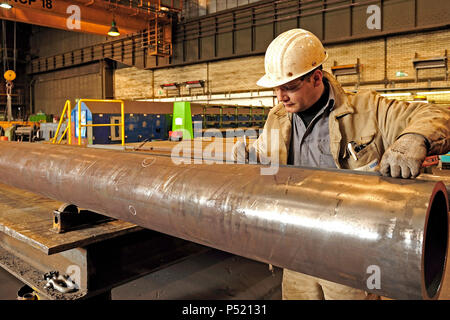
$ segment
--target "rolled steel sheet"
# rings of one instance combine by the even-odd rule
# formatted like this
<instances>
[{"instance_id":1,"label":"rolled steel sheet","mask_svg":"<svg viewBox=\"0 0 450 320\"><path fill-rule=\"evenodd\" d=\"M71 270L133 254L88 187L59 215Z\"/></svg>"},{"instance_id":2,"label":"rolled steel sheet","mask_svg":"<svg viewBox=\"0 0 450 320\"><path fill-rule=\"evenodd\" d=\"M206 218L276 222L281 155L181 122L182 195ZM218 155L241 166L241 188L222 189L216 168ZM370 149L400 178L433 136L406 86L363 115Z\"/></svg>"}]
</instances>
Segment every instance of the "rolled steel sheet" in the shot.
<instances>
[{"instance_id":1,"label":"rolled steel sheet","mask_svg":"<svg viewBox=\"0 0 450 320\"><path fill-rule=\"evenodd\" d=\"M261 175L261 166L232 164L174 164L170 158L129 152L26 143L0 142L0 181L60 201L72 204L170 235L260 261L396 299L438 299L445 269L448 240L448 201L446 189L442 182L396 179L355 172L281 167L275 175Z\"/></svg>"}]
</instances>

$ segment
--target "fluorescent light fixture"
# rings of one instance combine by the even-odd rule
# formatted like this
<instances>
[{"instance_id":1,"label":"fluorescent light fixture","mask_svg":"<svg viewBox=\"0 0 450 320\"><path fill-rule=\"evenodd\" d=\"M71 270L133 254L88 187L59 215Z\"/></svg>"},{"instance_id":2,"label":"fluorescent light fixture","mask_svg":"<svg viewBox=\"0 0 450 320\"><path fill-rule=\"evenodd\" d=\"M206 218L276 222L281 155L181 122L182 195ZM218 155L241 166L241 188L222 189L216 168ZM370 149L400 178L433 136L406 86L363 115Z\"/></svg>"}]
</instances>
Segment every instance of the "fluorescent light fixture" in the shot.
<instances>
[{"instance_id":1,"label":"fluorescent light fixture","mask_svg":"<svg viewBox=\"0 0 450 320\"><path fill-rule=\"evenodd\" d=\"M429 95L444 94L450 94L450 91L432 91L430 92L417 92L417 95Z\"/></svg>"},{"instance_id":2,"label":"fluorescent light fixture","mask_svg":"<svg viewBox=\"0 0 450 320\"><path fill-rule=\"evenodd\" d=\"M204 81L202 80L197 80L193 81L187 81L183 84L188 88L203 88L204 86Z\"/></svg>"},{"instance_id":3,"label":"fluorescent light fixture","mask_svg":"<svg viewBox=\"0 0 450 320\"><path fill-rule=\"evenodd\" d=\"M116 25L115 19L114 21L113 19L110 30L108 31L108 35L111 36L115 37L120 35L120 33Z\"/></svg>"},{"instance_id":4,"label":"fluorescent light fixture","mask_svg":"<svg viewBox=\"0 0 450 320\"><path fill-rule=\"evenodd\" d=\"M164 90L173 90L178 89L179 84L177 83L170 83L166 84L162 84L160 87Z\"/></svg>"},{"instance_id":5,"label":"fluorescent light fixture","mask_svg":"<svg viewBox=\"0 0 450 320\"><path fill-rule=\"evenodd\" d=\"M398 93L392 93L380 94L380 95L385 97L398 96L409 96L413 95L409 92L400 92Z\"/></svg>"},{"instance_id":6,"label":"fluorescent light fixture","mask_svg":"<svg viewBox=\"0 0 450 320\"><path fill-rule=\"evenodd\" d=\"M0 2L0 7L6 9L11 9L13 6L7 2L2 2L1 4Z\"/></svg>"}]
</instances>

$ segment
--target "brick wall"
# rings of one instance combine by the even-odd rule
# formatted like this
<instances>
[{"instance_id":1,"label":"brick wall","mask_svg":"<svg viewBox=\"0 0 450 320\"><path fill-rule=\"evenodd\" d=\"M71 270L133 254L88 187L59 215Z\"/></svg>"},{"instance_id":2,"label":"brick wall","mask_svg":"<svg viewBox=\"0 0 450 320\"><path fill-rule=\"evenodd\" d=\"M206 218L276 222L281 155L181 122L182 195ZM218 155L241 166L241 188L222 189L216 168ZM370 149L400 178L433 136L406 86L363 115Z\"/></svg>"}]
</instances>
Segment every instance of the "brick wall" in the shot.
<instances>
[{"instance_id":1,"label":"brick wall","mask_svg":"<svg viewBox=\"0 0 450 320\"><path fill-rule=\"evenodd\" d=\"M180 67L175 67L152 70L140 70L133 67L120 69L115 71L115 97L119 99L132 99L156 97L164 97L168 94L159 87L163 84L175 82L180 83L195 80L206 80L205 89L214 92L222 92L252 90L256 90L261 89L256 86L256 82L264 73L264 56L253 57L243 58L191 65ZM187 94L188 90L181 86L180 91L181 94ZM168 95L173 95L172 91ZM195 91L194 93L199 93L199 91Z\"/></svg>"},{"instance_id":2,"label":"brick wall","mask_svg":"<svg viewBox=\"0 0 450 320\"><path fill-rule=\"evenodd\" d=\"M360 82L371 81L382 81L384 78L384 40L371 40L363 42L353 43L341 45L326 46L326 50L329 56L328 60L324 63L324 69L331 72L331 68L334 64L341 65L356 64L358 57L359 59L361 72L360 77ZM340 82L344 83L356 81L357 77L356 75L338 76Z\"/></svg>"},{"instance_id":3,"label":"brick wall","mask_svg":"<svg viewBox=\"0 0 450 320\"><path fill-rule=\"evenodd\" d=\"M141 70L134 67L129 68L124 68L115 70L114 77L114 92L115 98L120 99L135 99L145 97L151 97L153 93L152 82L153 72L149 70Z\"/></svg>"},{"instance_id":4,"label":"brick wall","mask_svg":"<svg viewBox=\"0 0 450 320\"><path fill-rule=\"evenodd\" d=\"M160 85L173 82L182 83L188 81L203 80L207 79L207 64L197 64L195 65L191 65L180 67L175 67L162 69L158 69L154 71L154 96L165 96L166 94L162 89L161 91ZM188 94L184 87L180 87L181 94Z\"/></svg>"},{"instance_id":5,"label":"brick wall","mask_svg":"<svg viewBox=\"0 0 450 320\"><path fill-rule=\"evenodd\" d=\"M427 58L444 55L444 51L450 49L450 29L444 30L403 35L351 43L326 46L329 57L323 68L329 72L335 61L337 65L354 64L359 57L361 66L360 80L363 84L359 88L384 88L385 75L389 87L400 88L410 88L415 87L426 88L430 86L450 86L450 81L444 81L445 74L444 69L421 70L419 74L419 83L414 82L415 72L412 62L416 53L419 58ZM115 74L115 92L116 98L130 99L158 97L162 97L167 94L160 89L160 84L174 82L182 82L192 80L208 80L207 87L212 93L262 89L254 84L264 73L264 56L254 56L252 57L240 58L179 67L152 70L139 70L135 68L128 68L117 70ZM352 75L337 78L342 83L348 84L345 89L354 89L357 77ZM400 71L408 75L401 78L395 75ZM428 83L429 77L439 78ZM411 82L401 83L407 79Z\"/></svg>"},{"instance_id":6,"label":"brick wall","mask_svg":"<svg viewBox=\"0 0 450 320\"><path fill-rule=\"evenodd\" d=\"M264 56L257 56L255 57L242 58L211 63L209 67L210 81L210 89L214 92L220 92L250 90L255 90L262 89L256 86L256 82L260 77L264 75Z\"/></svg>"},{"instance_id":7,"label":"brick wall","mask_svg":"<svg viewBox=\"0 0 450 320\"><path fill-rule=\"evenodd\" d=\"M387 75L389 79L395 79L395 73L399 70L406 72L409 76L410 79L415 79L415 73L412 62L416 53L420 59L437 57L438 56L443 56L446 49L450 50L450 30L444 30L442 31L430 32L419 34L414 34L392 37L388 39L387 46L387 53L389 60L387 68ZM444 69L430 69L419 71L419 79L425 79L428 77L445 76Z\"/></svg>"}]
</instances>

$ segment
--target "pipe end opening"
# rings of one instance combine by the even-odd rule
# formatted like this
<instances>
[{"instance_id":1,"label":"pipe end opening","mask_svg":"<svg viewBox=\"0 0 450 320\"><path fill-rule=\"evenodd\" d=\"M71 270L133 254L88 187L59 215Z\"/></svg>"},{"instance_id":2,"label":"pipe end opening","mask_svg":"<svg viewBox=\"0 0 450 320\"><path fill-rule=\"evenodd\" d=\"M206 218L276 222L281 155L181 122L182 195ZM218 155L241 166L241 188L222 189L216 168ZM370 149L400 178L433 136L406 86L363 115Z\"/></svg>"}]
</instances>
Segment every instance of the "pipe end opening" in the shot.
<instances>
[{"instance_id":1,"label":"pipe end opening","mask_svg":"<svg viewBox=\"0 0 450 320\"><path fill-rule=\"evenodd\" d=\"M447 256L448 236L449 231L448 208L447 199L443 191L438 189L434 195L431 202L431 206L428 213L428 220L426 224L425 237L424 263L423 266L423 275L426 294L428 299L433 299L437 298L439 292L442 284Z\"/></svg>"}]
</instances>

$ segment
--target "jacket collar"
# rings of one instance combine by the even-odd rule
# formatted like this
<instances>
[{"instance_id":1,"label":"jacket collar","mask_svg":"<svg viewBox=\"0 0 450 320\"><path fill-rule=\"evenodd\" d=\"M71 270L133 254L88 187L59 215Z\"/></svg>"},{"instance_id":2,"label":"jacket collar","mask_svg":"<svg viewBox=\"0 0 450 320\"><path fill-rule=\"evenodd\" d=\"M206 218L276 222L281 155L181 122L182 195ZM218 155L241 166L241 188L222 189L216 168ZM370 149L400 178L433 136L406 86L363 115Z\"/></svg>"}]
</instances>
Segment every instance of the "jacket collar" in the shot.
<instances>
[{"instance_id":1,"label":"jacket collar","mask_svg":"<svg viewBox=\"0 0 450 320\"><path fill-rule=\"evenodd\" d=\"M275 106L273 110L273 114L277 116L280 119L287 116L291 121L292 117L292 113L288 113L285 108L284 104L280 102L279 104Z\"/></svg>"},{"instance_id":2,"label":"jacket collar","mask_svg":"<svg viewBox=\"0 0 450 320\"><path fill-rule=\"evenodd\" d=\"M354 108L349 104L347 95L339 83L332 75L325 71L323 71L324 77L328 80L331 87L334 93L335 99L335 104L333 109L333 113L336 118L340 117L345 115L354 113Z\"/></svg>"}]
</instances>

